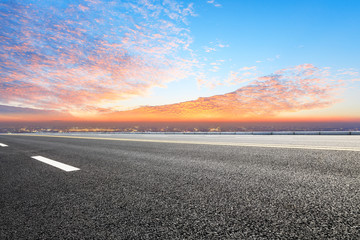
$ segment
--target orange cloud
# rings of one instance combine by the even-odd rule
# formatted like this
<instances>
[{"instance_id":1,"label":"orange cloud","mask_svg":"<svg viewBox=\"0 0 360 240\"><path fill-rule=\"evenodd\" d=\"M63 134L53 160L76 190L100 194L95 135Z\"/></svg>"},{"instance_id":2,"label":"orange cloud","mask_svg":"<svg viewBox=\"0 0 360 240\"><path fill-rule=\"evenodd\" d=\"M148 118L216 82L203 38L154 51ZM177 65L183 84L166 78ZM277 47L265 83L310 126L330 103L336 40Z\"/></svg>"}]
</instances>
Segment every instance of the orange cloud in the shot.
<instances>
[{"instance_id":1,"label":"orange cloud","mask_svg":"<svg viewBox=\"0 0 360 240\"><path fill-rule=\"evenodd\" d=\"M156 121L167 120L239 120L243 121L254 120L268 120L277 116L277 114L285 112L297 112L297 111L329 107L338 101L333 93L341 87L337 82L330 82L325 78L320 78L321 75L320 70L311 65L307 64L305 65L300 65L290 69L283 69L276 74L257 78L259 79L233 92L222 95L218 95L170 105L142 107L134 110L115 113L107 116L116 119L131 120L152 120Z\"/></svg>"}]
</instances>

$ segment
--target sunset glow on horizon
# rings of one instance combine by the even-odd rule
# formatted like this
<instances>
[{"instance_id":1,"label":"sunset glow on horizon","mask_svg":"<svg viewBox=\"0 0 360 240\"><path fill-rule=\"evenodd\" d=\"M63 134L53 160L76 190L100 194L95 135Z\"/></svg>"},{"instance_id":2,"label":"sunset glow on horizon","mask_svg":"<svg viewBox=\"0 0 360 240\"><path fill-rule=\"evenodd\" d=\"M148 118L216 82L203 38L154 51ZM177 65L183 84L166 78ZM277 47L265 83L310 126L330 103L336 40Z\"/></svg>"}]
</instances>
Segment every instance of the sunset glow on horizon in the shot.
<instances>
[{"instance_id":1,"label":"sunset glow on horizon","mask_svg":"<svg viewBox=\"0 0 360 240\"><path fill-rule=\"evenodd\" d=\"M360 122L360 27L360 1L287 1L283 0L273 1L258 0L230 1L215 0L189 1L169 0L113 1L105 0L55 1L31 0L14 1L6 0L0 3L0 116L0 122L32 122L55 121L74 122L78 121L111 122L141 121L148 122L204 121L243 122Z\"/></svg>"}]
</instances>

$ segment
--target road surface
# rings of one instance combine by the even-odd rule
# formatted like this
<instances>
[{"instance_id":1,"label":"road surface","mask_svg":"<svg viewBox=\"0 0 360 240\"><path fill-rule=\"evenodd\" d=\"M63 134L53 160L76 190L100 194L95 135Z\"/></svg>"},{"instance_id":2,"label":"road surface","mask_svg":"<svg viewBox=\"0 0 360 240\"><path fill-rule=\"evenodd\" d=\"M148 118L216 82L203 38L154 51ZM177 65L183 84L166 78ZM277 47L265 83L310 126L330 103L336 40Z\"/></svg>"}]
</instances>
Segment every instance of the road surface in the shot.
<instances>
[{"instance_id":1,"label":"road surface","mask_svg":"<svg viewBox=\"0 0 360 240\"><path fill-rule=\"evenodd\" d=\"M87 134L49 137L44 136L0 135L0 239L216 239L287 239L291 238L308 239L320 238L335 239L360 239L360 136L204 136Z\"/></svg>"}]
</instances>

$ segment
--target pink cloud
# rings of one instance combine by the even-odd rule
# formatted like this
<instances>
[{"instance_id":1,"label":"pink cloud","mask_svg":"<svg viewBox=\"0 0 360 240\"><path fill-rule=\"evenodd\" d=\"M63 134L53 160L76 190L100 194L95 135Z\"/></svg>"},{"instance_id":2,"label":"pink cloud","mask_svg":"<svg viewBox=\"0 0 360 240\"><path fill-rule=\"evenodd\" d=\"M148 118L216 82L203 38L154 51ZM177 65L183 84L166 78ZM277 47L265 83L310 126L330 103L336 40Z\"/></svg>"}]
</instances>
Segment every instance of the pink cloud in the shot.
<instances>
[{"instance_id":1,"label":"pink cloud","mask_svg":"<svg viewBox=\"0 0 360 240\"><path fill-rule=\"evenodd\" d=\"M342 69L338 70L337 76L338 75L342 75L355 76L359 76L360 74L359 72L354 69L350 68L351 69Z\"/></svg>"},{"instance_id":2,"label":"pink cloud","mask_svg":"<svg viewBox=\"0 0 360 240\"><path fill-rule=\"evenodd\" d=\"M239 70L241 71L251 70L255 70L258 68L256 66L253 66L249 67L244 67Z\"/></svg>"},{"instance_id":3,"label":"pink cloud","mask_svg":"<svg viewBox=\"0 0 360 240\"><path fill-rule=\"evenodd\" d=\"M60 110L68 110L78 112L87 111L91 105L93 109L100 109L105 105L110 105L124 99L144 95L155 86L162 86L172 81L187 77L191 72L193 61L187 49L191 41L188 31L184 22L187 16L192 15L192 4L188 5L174 4L170 1L164 5L142 1L138 3L112 2L100 4L94 0L89 0L77 5L72 5L63 10L52 8L50 15L46 9L37 8L36 4L30 7L16 8L11 11L18 13L9 17L7 21L20 21L19 25L9 24L9 36L0 37L0 44L5 45L0 52L0 56L8 61L1 63L2 67L7 69L0 79L0 104L10 104L15 102L27 107ZM159 17L160 11L164 14L178 14L178 19L165 20ZM11 44L13 32L17 33L17 42ZM139 18L134 20L138 13L145 19ZM124 11L114 11L115 6ZM128 15L121 12L134 12ZM99 30L104 31L98 35Z\"/></svg>"},{"instance_id":4,"label":"pink cloud","mask_svg":"<svg viewBox=\"0 0 360 240\"><path fill-rule=\"evenodd\" d=\"M85 12L85 11L89 10L89 7L81 5L80 3L78 6L78 7L81 11Z\"/></svg>"}]
</instances>

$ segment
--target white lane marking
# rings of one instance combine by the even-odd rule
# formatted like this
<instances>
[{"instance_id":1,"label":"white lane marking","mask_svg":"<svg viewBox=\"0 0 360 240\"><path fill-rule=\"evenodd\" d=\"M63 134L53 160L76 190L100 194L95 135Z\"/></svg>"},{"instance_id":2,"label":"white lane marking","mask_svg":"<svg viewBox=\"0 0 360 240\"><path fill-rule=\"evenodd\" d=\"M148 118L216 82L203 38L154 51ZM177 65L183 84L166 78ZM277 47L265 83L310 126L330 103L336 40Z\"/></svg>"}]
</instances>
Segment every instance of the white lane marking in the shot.
<instances>
[{"instance_id":1,"label":"white lane marking","mask_svg":"<svg viewBox=\"0 0 360 240\"><path fill-rule=\"evenodd\" d=\"M3 147L8 147L8 145L1 143L0 142L0 146Z\"/></svg>"},{"instance_id":2,"label":"white lane marking","mask_svg":"<svg viewBox=\"0 0 360 240\"><path fill-rule=\"evenodd\" d=\"M346 151L351 151L360 152L360 147L346 147L326 146L304 145L277 144L253 143L231 142L219 142L197 141L184 141L170 140L148 139L140 139L118 138L91 137L69 136L42 135L34 134L17 134L11 136L31 136L44 137L59 138L82 139L100 140L119 141L143 142L165 143L186 144L209 145L228 146L251 147L279 148L296 149L319 150L323 150Z\"/></svg>"},{"instance_id":3,"label":"white lane marking","mask_svg":"<svg viewBox=\"0 0 360 240\"><path fill-rule=\"evenodd\" d=\"M58 168L67 172L80 170L80 169L69 165L52 160L41 156L34 156L30 158L32 158L42 162Z\"/></svg>"}]
</instances>

